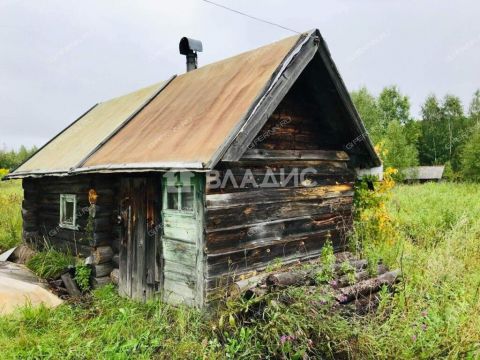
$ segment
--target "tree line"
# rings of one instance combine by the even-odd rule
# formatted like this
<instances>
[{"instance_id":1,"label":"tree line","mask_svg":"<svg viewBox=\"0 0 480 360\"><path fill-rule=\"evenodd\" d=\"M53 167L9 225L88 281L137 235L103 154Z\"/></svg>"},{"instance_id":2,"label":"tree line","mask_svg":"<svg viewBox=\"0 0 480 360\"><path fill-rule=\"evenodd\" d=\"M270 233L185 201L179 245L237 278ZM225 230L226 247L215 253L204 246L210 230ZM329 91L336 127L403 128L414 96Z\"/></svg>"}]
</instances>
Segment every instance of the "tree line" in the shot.
<instances>
[{"instance_id":1,"label":"tree line","mask_svg":"<svg viewBox=\"0 0 480 360\"><path fill-rule=\"evenodd\" d=\"M27 159L35 152L37 151L37 147L35 146L28 148L22 145L18 150L7 150L6 148L0 149L0 169L6 169L11 171L17 167Z\"/></svg>"},{"instance_id":2,"label":"tree line","mask_svg":"<svg viewBox=\"0 0 480 360\"><path fill-rule=\"evenodd\" d=\"M351 93L355 105L383 162L385 167L393 167L400 170L399 177L403 176L401 169L421 165L445 165L444 177L453 180L461 180L480 181L480 100L480 90L476 90L466 112L460 99L456 96L449 94L440 99L432 94L427 97L421 107L420 118L414 118L410 111L410 100L408 96L400 92L397 86L390 86L384 88L376 98L364 87Z\"/></svg>"}]
</instances>

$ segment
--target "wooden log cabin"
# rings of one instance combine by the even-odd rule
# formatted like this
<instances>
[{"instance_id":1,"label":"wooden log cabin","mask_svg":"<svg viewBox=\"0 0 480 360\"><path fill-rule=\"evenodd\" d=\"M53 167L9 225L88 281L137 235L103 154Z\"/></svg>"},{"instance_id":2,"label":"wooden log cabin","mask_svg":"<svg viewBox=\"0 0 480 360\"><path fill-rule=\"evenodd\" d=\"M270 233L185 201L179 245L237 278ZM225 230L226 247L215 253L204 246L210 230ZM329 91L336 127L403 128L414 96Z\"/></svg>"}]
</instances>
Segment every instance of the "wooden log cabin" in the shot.
<instances>
[{"instance_id":1,"label":"wooden log cabin","mask_svg":"<svg viewBox=\"0 0 480 360\"><path fill-rule=\"evenodd\" d=\"M156 296L168 302L204 307L223 294L229 282L265 271L271 263L292 263L318 256L325 242L330 240L338 251L346 246L346 235L352 226L353 186L357 172L382 166L319 30L314 30L199 68L190 66L191 71L127 95L96 104L7 177L24 179L23 232L25 241L42 243L46 241L56 247L86 257L93 254L112 263L98 269L97 283L102 284L107 272L113 269L117 275L121 295L143 300Z\"/></svg>"}]
</instances>

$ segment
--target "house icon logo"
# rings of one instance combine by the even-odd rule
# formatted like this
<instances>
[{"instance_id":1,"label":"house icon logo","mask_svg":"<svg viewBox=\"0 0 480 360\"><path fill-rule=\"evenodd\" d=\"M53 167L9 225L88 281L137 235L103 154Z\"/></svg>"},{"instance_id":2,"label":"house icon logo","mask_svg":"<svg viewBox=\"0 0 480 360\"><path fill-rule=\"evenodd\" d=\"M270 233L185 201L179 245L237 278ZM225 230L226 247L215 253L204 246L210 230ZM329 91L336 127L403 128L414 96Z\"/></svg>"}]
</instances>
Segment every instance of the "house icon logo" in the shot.
<instances>
[{"instance_id":1,"label":"house icon logo","mask_svg":"<svg viewBox=\"0 0 480 360\"><path fill-rule=\"evenodd\" d=\"M183 192L187 192L191 191L195 174L189 170L183 169L172 169L166 172L165 172L163 176L163 180L166 185L167 192L177 192L178 187L181 186Z\"/></svg>"}]
</instances>

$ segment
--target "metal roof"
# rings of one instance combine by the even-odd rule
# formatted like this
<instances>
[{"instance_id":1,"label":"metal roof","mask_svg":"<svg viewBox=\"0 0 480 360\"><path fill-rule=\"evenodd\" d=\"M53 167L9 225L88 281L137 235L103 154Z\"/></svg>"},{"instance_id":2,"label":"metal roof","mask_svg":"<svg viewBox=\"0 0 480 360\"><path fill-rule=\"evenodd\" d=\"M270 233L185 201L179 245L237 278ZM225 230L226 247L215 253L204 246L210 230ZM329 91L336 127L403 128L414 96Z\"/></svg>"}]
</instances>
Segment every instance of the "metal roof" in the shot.
<instances>
[{"instance_id":1,"label":"metal roof","mask_svg":"<svg viewBox=\"0 0 480 360\"><path fill-rule=\"evenodd\" d=\"M176 168L181 169L210 170L220 161L234 161L238 160L281 100L316 54L320 54L348 113L348 117L357 136L366 132L329 53L328 49L318 30L313 30L307 33L296 35L274 43L200 68L128 95L111 100L97 105L39 150L36 154L8 176L8 178L49 175L66 175L87 172L134 172ZM360 146L367 155L364 164L379 166L380 162L367 135Z\"/></svg>"},{"instance_id":2,"label":"metal roof","mask_svg":"<svg viewBox=\"0 0 480 360\"><path fill-rule=\"evenodd\" d=\"M145 167L166 167L188 167L201 168L211 160L216 151L239 123L265 87L272 75L298 40L300 36L294 36L270 45L215 63L197 69L176 77L157 97L104 146L87 160L83 167L104 167L109 169L145 163Z\"/></svg>"},{"instance_id":3,"label":"metal roof","mask_svg":"<svg viewBox=\"0 0 480 360\"><path fill-rule=\"evenodd\" d=\"M88 111L44 146L29 159L20 166L12 173L12 177L27 174L31 175L40 174L54 174L58 175L67 174L71 169L75 168L102 143L107 140L130 118L139 110L169 82L165 81L108 101L97 104Z\"/></svg>"}]
</instances>

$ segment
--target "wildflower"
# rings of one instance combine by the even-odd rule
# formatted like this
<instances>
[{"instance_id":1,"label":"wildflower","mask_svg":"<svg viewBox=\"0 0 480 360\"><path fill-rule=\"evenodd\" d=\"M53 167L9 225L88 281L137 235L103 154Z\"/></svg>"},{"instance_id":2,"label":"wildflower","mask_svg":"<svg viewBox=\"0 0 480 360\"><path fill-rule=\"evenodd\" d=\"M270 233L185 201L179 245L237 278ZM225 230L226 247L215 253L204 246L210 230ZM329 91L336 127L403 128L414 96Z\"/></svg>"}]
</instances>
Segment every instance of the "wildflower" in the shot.
<instances>
[{"instance_id":1,"label":"wildflower","mask_svg":"<svg viewBox=\"0 0 480 360\"><path fill-rule=\"evenodd\" d=\"M412 341L416 342L415 341L417 340L417 336L416 335L412 335Z\"/></svg>"},{"instance_id":2,"label":"wildflower","mask_svg":"<svg viewBox=\"0 0 480 360\"><path fill-rule=\"evenodd\" d=\"M421 327L423 331L426 331L427 327L427 325L426 324L422 324Z\"/></svg>"},{"instance_id":3,"label":"wildflower","mask_svg":"<svg viewBox=\"0 0 480 360\"><path fill-rule=\"evenodd\" d=\"M421 314L423 317L427 317L428 313L426 310L423 310L421 313Z\"/></svg>"},{"instance_id":4,"label":"wildflower","mask_svg":"<svg viewBox=\"0 0 480 360\"><path fill-rule=\"evenodd\" d=\"M313 347L313 341L310 339L307 340L308 347Z\"/></svg>"},{"instance_id":5,"label":"wildflower","mask_svg":"<svg viewBox=\"0 0 480 360\"><path fill-rule=\"evenodd\" d=\"M332 287L336 287L338 284L338 282L336 280L332 280L331 282L330 280L330 284Z\"/></svg>"},{"instance_id":6,"label":"wildflower","mask_svg":"<svg viewBox=\"0 0 480 360\"><path fill-rule=\"evenodd\" d=\"M284 335L282 335L280 339L280 343L283 345L288 339L288 336Z\"/></svg>"}]
</instances>

